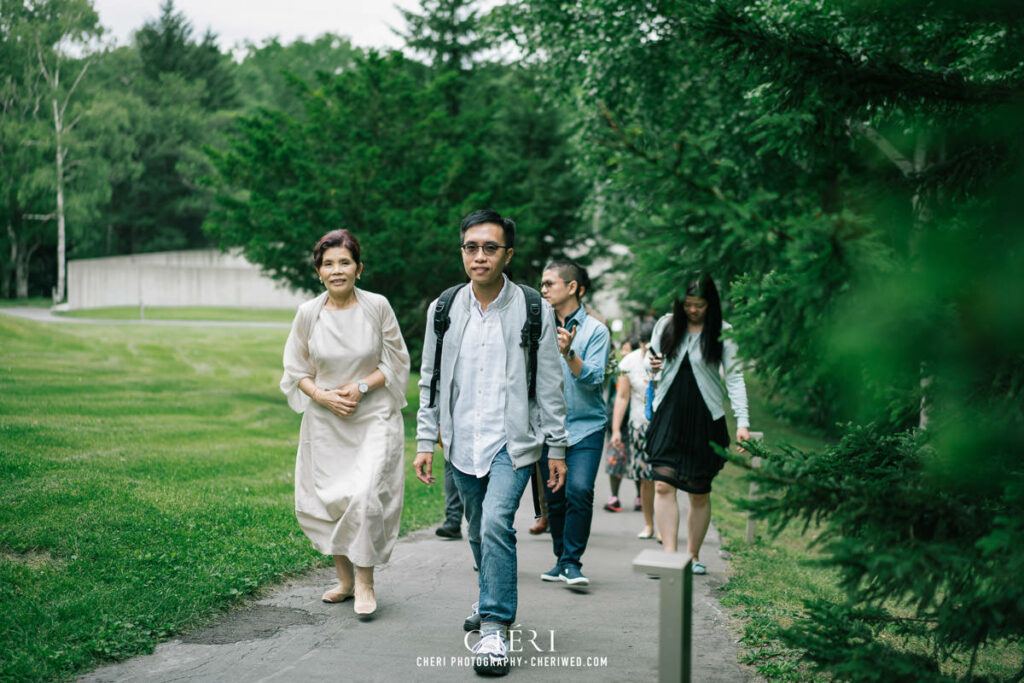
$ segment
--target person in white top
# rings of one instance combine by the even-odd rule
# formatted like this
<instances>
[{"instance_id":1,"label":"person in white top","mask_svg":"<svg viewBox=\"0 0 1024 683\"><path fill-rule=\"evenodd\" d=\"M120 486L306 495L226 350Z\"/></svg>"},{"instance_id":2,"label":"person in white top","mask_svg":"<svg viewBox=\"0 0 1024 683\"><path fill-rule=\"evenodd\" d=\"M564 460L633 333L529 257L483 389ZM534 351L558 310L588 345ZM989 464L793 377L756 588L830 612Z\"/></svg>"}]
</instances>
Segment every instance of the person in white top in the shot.
<instances>
[{"instance_id":1,"label":"person in white top","mask_svg":"<svg viewBox=\"0 0 1024 683\"><path fill-rule=\"evenodd\" d=\"M608 414L608 421L606 427L606 438L604 446L605 470L609 477L610 489L610 496L602 509L614 513L621 512L624 508L622 501L619 497L622 479L628 478L631 457L628 439L624 442L613 443L611 439L614 421L614 409L621 375L624 371L620 363L640 346L639 338L629 337L622 341L616 353L616 363L614 372L606 372L606 402ZM640 510L640 481L635 479L636 491L636 510ZM625 413L618 419L621 426L629 417L629 405L627 401Z\"/></svg>"},{"instance_id":2,"label":"person in white top","mask_svg":"<svg viewBox=\"0 0 1024 683\"><path fill-rule=\"evenodd\" d=\"M399 532L404 486L403 409L411 362L395 315L385 297L355 287L363 269L359 243L348 230L334 230L324 235L313 250L313 263L327 291L299 307L283 353L284 372L280 385L292 409L303 414L295 470L295 511L299 524L317 550L333 556L339 584L322 595L323 602L338 603L354 597L354 611L363 617L375 612L374 566L388 561Z\"/></svg>"},{"instance_id":3,"label":"person in white top","mask_svg":"<svg viewBox=\"0 0 1024 683\"><path fill-rule=\"evenodd\" d=\"M622 436L623 419L628 409L629 417L627 431L630 457L626 476L638 483L640 494L640 505L644 518L644 526L637 537L643 539L651 539L654 535L654 485L646 452L646 434L648 423L645 412L645 396L651 375L649 360L649 346L654 325L648 320L641 324L639 331L639 347L623 358L619 365L620 374L617 386L617 393L613 410L611 444L613 448L623 447L624 443Z\"/></svg>"}]
</instances>

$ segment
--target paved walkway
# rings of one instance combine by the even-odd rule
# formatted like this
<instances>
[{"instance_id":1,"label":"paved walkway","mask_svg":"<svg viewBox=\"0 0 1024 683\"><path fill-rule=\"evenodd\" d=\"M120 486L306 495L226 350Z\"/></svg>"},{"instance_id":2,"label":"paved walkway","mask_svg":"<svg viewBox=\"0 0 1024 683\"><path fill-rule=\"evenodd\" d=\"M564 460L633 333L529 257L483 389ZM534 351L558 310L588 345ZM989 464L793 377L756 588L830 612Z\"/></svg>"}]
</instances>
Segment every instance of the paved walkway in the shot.
<instances>
[{"instance_id":1,"label":"paved walkway","mask_svg":"<svg viewBox=\"0 0 1024 683\"><path fill-rule=\"evenodd\" d=\"M129 681L219 681L252 683L270 681L434 681L475 680L461 625L476 597L476 579L468 542L437 539L431 527L400 539L390 562L375 575L379 609L371 620L361 621L354 616L351 601L333 606L320 602L320 594L334 581L333 569L319 570L277 587L264 598L224 616L208 628L158 646L154 653L95 671L79 680L94 682ZM610 513L599 508L607 498L607 476L600 474L593 529L583 568L592 581L588 592L575 592L562 584L542 583L538 575L554 564L550 535L531 536L524 531L533 523L528 490L517 516L518 541L519 623L523 639L512 653L511 681L656 681L658 582L632 571L631 560L644 548L657 547L654 541L635 538L643 523L640 512ZM702 553L710 574L694 578L693 681L730 683L755 680L753 673L737 664L739 649L725 613L714 596L714 589L727 581L718 532L712 527Z\"/></svg>"}]
</instances>

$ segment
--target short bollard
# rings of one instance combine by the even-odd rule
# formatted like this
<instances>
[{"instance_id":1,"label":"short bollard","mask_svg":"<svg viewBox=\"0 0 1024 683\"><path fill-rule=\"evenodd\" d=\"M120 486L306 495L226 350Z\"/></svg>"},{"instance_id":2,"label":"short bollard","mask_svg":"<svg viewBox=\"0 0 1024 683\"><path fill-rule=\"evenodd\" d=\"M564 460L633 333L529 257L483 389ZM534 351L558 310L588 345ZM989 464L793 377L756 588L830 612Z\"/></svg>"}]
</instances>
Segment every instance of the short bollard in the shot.
<instances>
[{"instance_id":1,"label":"short bollard","mask_svg":"<svg viewBox=\"0 0 1024 683\"><path fill-rule=\"evenodd\" d=\"M660 582L658 679L659 683L689 682L691 665L692 557L685 553L669 553L653 549L646 549L635 557L632 564L635 572L659 576Z\"/></svg>"}]
</instances>

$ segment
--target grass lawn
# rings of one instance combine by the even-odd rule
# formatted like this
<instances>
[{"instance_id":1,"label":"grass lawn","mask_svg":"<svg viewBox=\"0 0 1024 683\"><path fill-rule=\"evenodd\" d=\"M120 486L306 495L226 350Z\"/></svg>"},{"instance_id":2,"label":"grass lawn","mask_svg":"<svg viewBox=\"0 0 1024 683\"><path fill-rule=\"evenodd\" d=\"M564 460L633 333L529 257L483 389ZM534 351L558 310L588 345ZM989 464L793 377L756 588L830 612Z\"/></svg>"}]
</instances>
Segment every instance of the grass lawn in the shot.
<instances>
[{"instance_id":1,"label":"grass lawn","mask_svg":"<svg viewBox=\"0 0 1024 683\"><path fill-rule=\"evenodd\" d=\"M295 314L294 309L260 309L197 307L157 307L145 306L143 316L148 320L220 321L269 322L291 323ZM141 312L139 306L125 306L65 311L56 314L70 317L115 320L139 320Z\"/></svg>"},{"instance_id":2,"label":"grass lawn","mask_svg":"<svg viewBox=\"0 0 1024 683\"><path fill-rule=\"evenodd\" d=\"M51 298L45 297L32 297L23 299L4 299L0 300L0 307L25 307L46 308L51 307L53 303Z\"/></svg>"},{"instance_id":3,"label":"grass lawn","mask_svg":"<svg viewBox=\"0 0 1024 683\"><path fill-rule=\"evenodd\" d=\"M104 662L147 652L161 639L196 626L281 578L325 563L299 529L293 514L293 471L300 416L290 412L278 388L285 329L73 325L46 325L0 316L0 641L0 680L48 680L69 678ZM407 447L407 495L402 531L442 520L443 488L421 486L410 473L414 446ZM411 427L415 396L405 414Z\"/></svg>"}]
</instances>

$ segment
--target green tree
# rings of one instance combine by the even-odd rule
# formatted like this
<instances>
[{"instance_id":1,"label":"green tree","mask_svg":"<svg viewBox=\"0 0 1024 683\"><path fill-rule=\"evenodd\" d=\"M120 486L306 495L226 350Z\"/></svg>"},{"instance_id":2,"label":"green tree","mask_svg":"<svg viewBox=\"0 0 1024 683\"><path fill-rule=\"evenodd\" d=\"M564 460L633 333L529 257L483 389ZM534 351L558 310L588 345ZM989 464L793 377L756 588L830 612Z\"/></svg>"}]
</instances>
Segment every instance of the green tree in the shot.
<instances>
[{"instance_id":1,"label":"green tree","mask_svg":"<svg viewBox=\"0 0 1024 683\"><path fill-rule=\"evenodd\" d=\"M495 60L497 49L506 39L496 30L490 14L482 12L476 0L423 0L419 12L402 10L408 26L403 34L407 47L429 60L428 83L443 95L448 116L460 123L447 128L448 143L453 149L468 150L467 167L471 172L458 183L453 183L449 201L457 204L468 191L482 194L491 204L517 219L517 255L512 268L515 277L525 282L538 282L544 264L553 254L576 248L589 237L588 227L577 215L585 193L574 167L566 129L566 118L557 99L547 96L540 86L541 72L529 65L509 65Z\"/></svg>"},{"instance_id":2,"label":"green tree","mask_svg":"<svg viewBox=\"0 0 1024 683\"><path fill-rule=\"evenodd\" d=\"M445 116L439 92L423 86L417 67L397 53L385 56L373 52L357 58L355 67L336 76L321 73L318 82L295 94L306 106L301 120L267 109L237 120L226 151L209 150L221 182L217 206L206 228L221 246L242 246L248 258L299 290L317 291L319 285L309 257L317 237L338 226L352 229L363 245L366 267L362 281L367 288L390 297L410 342L423 327L421 305L437 289L460 278L460 264L454 256L457 236L452 230L462 212L480 202L468 196L464 204L452 205L446 199L451 183L463 173L464 151L449 148L440 132L453 123Z\"/></svg>"},{"instance_id":3,"label":"green tree","mask_svg":"<svg viewBox=\"0 0 1024 683\"><path fill-rule=\"evenodd\" d=\"M601 190L600 200L634 250L635 296L665 305L691 269L709 269L726 289L739 347L789 407L838 435L837 445L822 453L758 449L768 464L756 477L770 493L755 508L778 528L790 522L821 524L819 539L839 572L849 599L842 605L816 604L787 634L813 664L842 680L947 680L974 677L979 647L1019 643L1024 633L1017 576L1024 562L1024 473L1021 469L1024 312L1019 295L1023 243L1014 209L1023 187L1024 22L1007 3L907 2L805 3L788 0L637 5L614 0L565 3L535 0L510 7L508 21L522 45L549 58L548 68L578 109L582 157Z\"/></svg>"},{"instance_id":4,"label":"green tree","mask_svg":"<svg viewBox=\"0 0 1024 683\"><path fill-rule=\"evenodd\" d=\"M547 257L584 239L576 213L583 193L573 172L560 109L535 88L536 73L473 57L459 47L460 59L438 58L429 66L398 55L355 55L351 64L337 73L319 69L311 85L292 77L293 101L304 104L301 116L263 108L238 121L227 152L210 151L217 169L218 208L206 228L222 247L243 246L248 258L297 288L314 292L320 288L309 262L309 250L321 234L334 227L350 227L366 246L365 286L388 296L397 311L411 349L418 353L427 303L449 285L465 279L457 253L459 218L470 210L492 205L518 220L513 277L524 282L536 282ZM475 13L459 10L462 23L443 36L431 34L414 22L417 44L422 47L429 38L440 51L446 38L467 46L477 31Z\"/></svg>"},{"instance_id":5,"label":"green tree","mask_svg":"<svg viewBox=\"0 0 1024 683\"><path fill-rule=\"evenodd\" d=\"M79 120L74 111L80 85L91 63L92 57L74 58L69 53L76 48L87 48L89 42L99 35L98 17L88 0L48 0L28 3L6 2L0 6L6 57L4 124L9 124L5 154L15 161L12 168L21 168L18 177L12 176L7 183L7 239L19 297L27 294L28 262L38 245L37 231L29 227L33 221L56 224L56 276L52 296L57 303L65 298L65 267L68 203L66 194L71 161L68 156L74 144L74 130ZM51 189L52 202L39 213L26 213L20 209L30 202L26 194L38 196L37 189L48 185ZM51 162L46 168L30 163L33 156L20 153L16 148L23 145L41 147L50 150Z\"/></svg>"},{"instance_id":6,"label":"green tree","mask_svg":"<svg viewBox=\"0 0 1024 683\"><path fill-rule=\"evenodd\" d=\"M258 46L252 43L247 43L245 56L239 66L237 76L245 109L251 111L260 108L268 108L284 112L294 117L302 114L303 102L295 96L293 81L314 82L318 73L336 74L353 67L357 55L361 54L361 50L351 44L348 38L327 33L310 42L298 40L283 46L277 38L268 39Z\"/></svg>"},{"instance_id":7,"label":"green tree","mask_svg":"<svg viewBox=\"0 0 1024 683\"><path fill-rule=\"evenodd\" d=\"M143 74L150 82L158 82L165 74L178 74L184 81L197 84L201 91L199 102L206 111L214 111L231 107L236 104L238 97L237 86L229 58L221 53L216 44L216 35L208 30L199 43L193 37L193 27L184 14L176 11L173 0L164 0L160 7L160 16L155 22L148 22L135 33L134 41L141 60Z\"/></svg>"},{"instance_id":8,"label":"green tree","mask_svg":"<svg viewBox=\"0 0 1024 683\"><path fill-rule=\"evenodd\" d=\"M88 256L195 248L210 244L201 227L212 204L210 193L198 180L210 172L209 162L201 150L204 144L217 144L235 112L226 108L238 102L233 69L228 59L218 51L211 33L196 43L190 22L169 1L162 4L160 17L137 30L133 46L107 52L96 62L93 113L107 112L110 118L95 120L91 126L95 146L105 159L104 172L110 185L110 199L99 213L91 217L90 226L78 247L77 256Z\"/></svg>"}]
</instances>

